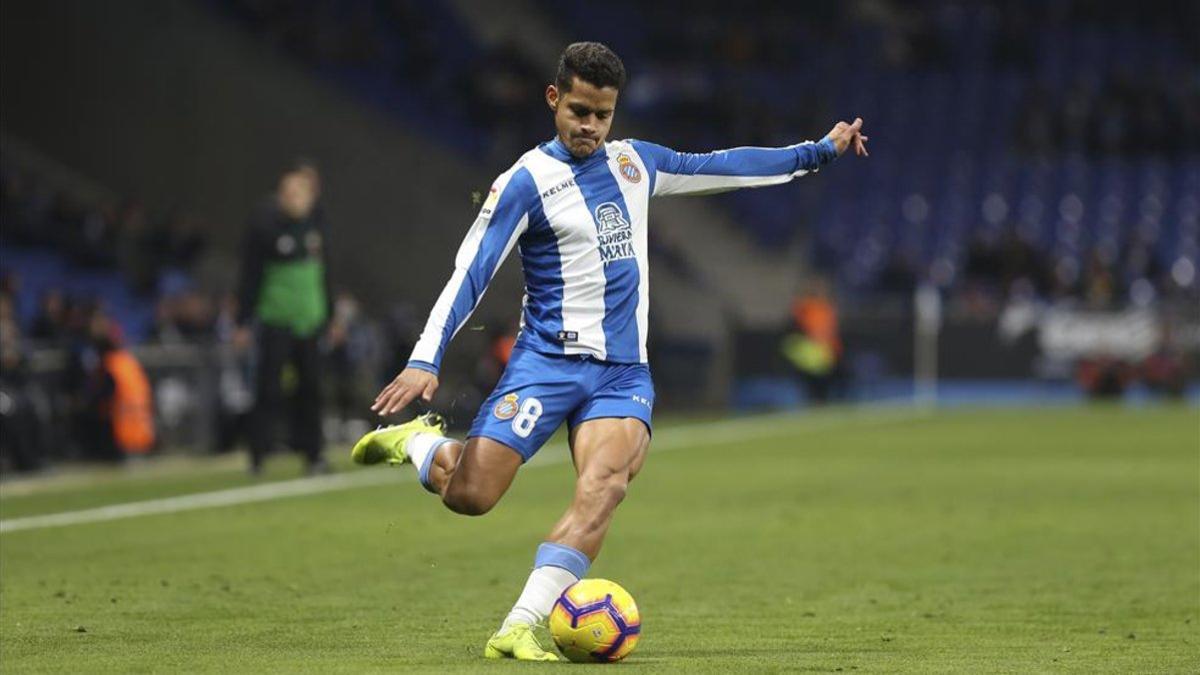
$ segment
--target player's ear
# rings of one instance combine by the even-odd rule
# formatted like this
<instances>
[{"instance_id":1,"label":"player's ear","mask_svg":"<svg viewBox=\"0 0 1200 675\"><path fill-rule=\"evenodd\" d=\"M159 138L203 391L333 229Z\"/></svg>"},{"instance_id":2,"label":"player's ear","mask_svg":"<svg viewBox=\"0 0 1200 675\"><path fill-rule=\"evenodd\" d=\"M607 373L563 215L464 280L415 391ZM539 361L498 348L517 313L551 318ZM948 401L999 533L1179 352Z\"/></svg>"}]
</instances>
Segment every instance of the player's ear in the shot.
<instances>
[{"instance_id":1,"label":"player's ear","mask_svg":"<svg viewBox=\"0 0 1200 675\"><path fill-rule=\"evenodd\" d=\"M545 94L546 101L549 107L553 111L557 111L559 99L559 93L556 85L551 84L547 86Z\"/></svg>"}]
</instances>

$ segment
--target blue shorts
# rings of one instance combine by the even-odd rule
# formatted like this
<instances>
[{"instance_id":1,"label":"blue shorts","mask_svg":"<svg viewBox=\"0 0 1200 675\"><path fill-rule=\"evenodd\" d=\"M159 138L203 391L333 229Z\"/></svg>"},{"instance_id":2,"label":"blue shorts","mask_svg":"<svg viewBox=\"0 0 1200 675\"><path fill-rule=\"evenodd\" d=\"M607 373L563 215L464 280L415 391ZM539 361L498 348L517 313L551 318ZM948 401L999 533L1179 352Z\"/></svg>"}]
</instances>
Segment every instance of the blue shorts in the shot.
<instances>
[{"instance_id":1,"label":"blue shorts","mask_svg":"<svg viewBox=\"0 0 1200 675\"><path fill-rule=\"evenodd\" d=\"M599 418L638 418L650 431L654 392L648 366L644 364L605 363L589 357L550 355L524 349L514 349L510 360L494 391L483 404L467 437L486 437L512 447L528 462L565 419L571 429L587 420Z\"/></svg>"}]
</instances>

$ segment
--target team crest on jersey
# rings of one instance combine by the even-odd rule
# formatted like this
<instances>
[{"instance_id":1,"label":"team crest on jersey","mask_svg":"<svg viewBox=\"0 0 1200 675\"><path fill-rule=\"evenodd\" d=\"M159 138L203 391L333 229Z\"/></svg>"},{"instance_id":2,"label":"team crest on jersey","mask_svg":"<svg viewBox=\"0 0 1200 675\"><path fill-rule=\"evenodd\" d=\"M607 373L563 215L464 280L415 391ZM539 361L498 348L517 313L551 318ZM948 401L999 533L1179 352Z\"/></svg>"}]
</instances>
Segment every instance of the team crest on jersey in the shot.
<instances>
[{"instance_id":1,"label":"team crest on jersey","mask_svg":"<svg viewBox=\"0 0 1200 675\"><path fill-rule=\"evenodd\" d=\"M622 153L617 156L618 169L621 175L627 180L632 183L636 183L640 182L642 176L640 171L634 162L628 155Z\"/></svg>"},{"instance_id":2,"label":"team crest on jersey","mask_svg":"<svg viewBox=\"0 0 1200 675\"><path fill-rule=\"evenodd\" d=\"M518 402L519 398L516 393L511 393L504 396L503 399L496 404L493 410L495 417L501 420L507 420L515 417L518 411Z\"/></svg>"},{"instance_id":3,"label":"team crest on jersey","mask_svg":"<svg viewBox=\"0 0 1200 675\"><path fill-rule=\"evenodd\" d=\"M614 202L606 202L597 206L594 213L597 226L597 237L602 261L606 264L618 260L634 258L636 254L633 247L633 232L629 222L619 205Z\"/></svg>"}]
</instances>

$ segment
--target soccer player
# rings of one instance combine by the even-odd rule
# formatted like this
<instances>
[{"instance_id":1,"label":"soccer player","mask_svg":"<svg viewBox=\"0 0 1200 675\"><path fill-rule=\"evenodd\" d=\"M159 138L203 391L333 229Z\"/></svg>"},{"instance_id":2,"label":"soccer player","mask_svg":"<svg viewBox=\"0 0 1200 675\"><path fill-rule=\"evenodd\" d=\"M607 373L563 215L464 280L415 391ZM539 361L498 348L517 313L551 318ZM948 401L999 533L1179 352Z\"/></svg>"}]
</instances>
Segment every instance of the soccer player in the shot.
<instances>
[{"instance_id":1,"label":"soccer player","mask_svg":"<svg viewBox=\"0 0 1200 675\"><path fill-rule=\"evenodd\" d=\"M570 44L561 56L555 80L544 93L558 132L555 138L530 150L496 180L456 256L454 272L437 301L406 368L380 392L371 409L382 416L397 413L418 397L432 401L445 348L476 306L501 262L517 246L526 277L520 335L502 378L477 415L464 442L445 437L443 421L433 414L366 434L351 452L358 463L413 463L421 484L454 512L473 516L487 513L507 491L518 470L565 420L577 476L573 501L535 553L534 568L514 606L485 647L485 657L548 661L557 659L543 626L560 592L585 575L600 550L614 512L644 462L650 441L654 391L647 363L648 293L647 207L652 196L698 194L784 183L830 163L849 148L866 156L862 119L838 123L822 140L778 148L738 148L702 154L683 153L640 140L606 141L625 79L624 65L611 50L596 42Z\"/></svg>"}]
</instances>

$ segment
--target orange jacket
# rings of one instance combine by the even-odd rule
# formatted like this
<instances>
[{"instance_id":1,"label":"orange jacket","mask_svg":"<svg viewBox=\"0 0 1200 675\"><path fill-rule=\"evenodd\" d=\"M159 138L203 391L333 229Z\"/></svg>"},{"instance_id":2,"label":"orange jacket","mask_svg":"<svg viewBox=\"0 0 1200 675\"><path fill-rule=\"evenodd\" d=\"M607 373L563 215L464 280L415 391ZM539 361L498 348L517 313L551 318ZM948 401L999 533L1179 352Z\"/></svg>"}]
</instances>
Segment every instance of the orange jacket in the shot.
<instances>
[{"instance_id":1,"label":"orange jacket","mask_svg":"<svg viewBox=\"0 0 1200 675\"><path fill-rule=\"evenodd\" d=\"M496 338L492 343L492 355L502 366L506 366L510 360L516 341L515 335L506 334Z\"/></svg>"},{"instance_id":2,"label":"orange jacket","mask_svg":"<svg viewBox=\"0 0 1200 675\"><path fill-rule=\"evenodd\" d=\"M828 348L836 355L841 356L842 346L839 334L837 312L832 303L824 298L807 297L798 299L793 303L792 310L793 318L798 329L810 339Z\"/></svg>"},{"instance_id":3,"label":"orange jacket","mask_svg":"<svg viewBox=\"0 0 1200 675\"><path fill-rule=\"evenodd\" d=\"M122 349L114 349L103 356L104 368L112 378L115 385L112 402L111 417L115 443L120 450L127 454L145 454L151 450L155 442L155 432L152 403L152 388L143 368L132 354Z\"/></svg>"}]
</instances>

